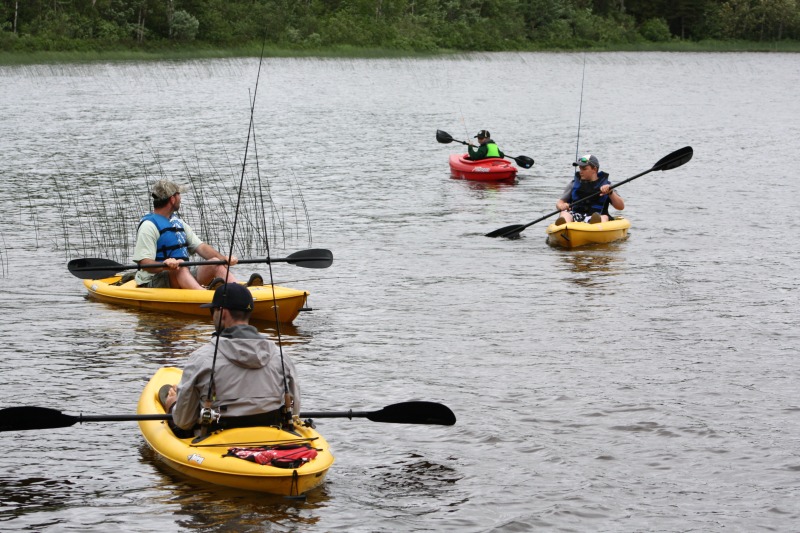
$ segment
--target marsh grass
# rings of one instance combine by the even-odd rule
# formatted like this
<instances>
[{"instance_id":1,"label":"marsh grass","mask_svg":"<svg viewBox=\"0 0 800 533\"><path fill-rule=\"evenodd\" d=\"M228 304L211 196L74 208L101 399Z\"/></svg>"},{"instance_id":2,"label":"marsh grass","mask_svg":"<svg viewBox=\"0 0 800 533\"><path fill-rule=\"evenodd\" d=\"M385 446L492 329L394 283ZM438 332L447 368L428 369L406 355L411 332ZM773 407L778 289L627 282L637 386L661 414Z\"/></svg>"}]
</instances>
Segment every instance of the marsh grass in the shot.
<instances>
[{"instance_id":1,"label":"marsh grass","mask_svg":"<svg viewBox=\"0 0 800 533\"><path fill-rule=\"evenodd\" d=\"M8 256L6 244L4 236L0 232L0 278L5 278L8 274L9 270L8 265Z\"/></svg>"},{"instance_id":2,"label":"marsh grass","mask_svg":"<svg viewBox=\"0 0 800 533\"><path fill-rule=\"evenodd\" d=\"M312 242L310 218L296 178L283 181L278 188L258 173L254 163L248 165L243 178L241 170L231 167L225 176L210 163L196 159L191 165L184 160L185 176L168 176L156 158L136 172L123 171L122 176L109 183L108 179L100 176L60 176L51 178L54 202L46 201L38 205L55 205L57 216L58 236L53 244L54 250L63 254L66 260L95 256L127 264L133 254L137 227L142 216L152 210L150 191L153 184L161 178L188 185L190 189L182 198L180 217L193 228L198 237L225 254L231 253L241 258L260 258L269 256L276 257L289 246L311 247ZM31 216L37 236L39 223L35 205L30 202ZM82 183L81 187L64 186L78 180Z\"/></svg>"}]
</instances>

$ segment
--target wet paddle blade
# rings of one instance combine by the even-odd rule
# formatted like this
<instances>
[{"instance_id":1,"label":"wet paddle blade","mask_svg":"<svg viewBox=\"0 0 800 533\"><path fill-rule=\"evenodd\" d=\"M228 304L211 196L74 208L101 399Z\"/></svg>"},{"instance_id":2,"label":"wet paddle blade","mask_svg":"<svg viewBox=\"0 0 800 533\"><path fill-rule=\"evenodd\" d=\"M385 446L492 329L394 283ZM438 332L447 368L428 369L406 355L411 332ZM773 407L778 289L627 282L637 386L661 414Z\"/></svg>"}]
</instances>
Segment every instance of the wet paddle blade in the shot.
<instances>
[{"instance_id":1,"label":"wet paddle blade","mask_svg":"<svg viewBox=\"0 0 800 533\"><path fill-rule=\"evenodd\" d=\"M69 272L81 279L100 279L110 277L115 275L122 270L126 270L126 266L109 259L97 258L82 258L69 261L68 266Z\"/></svg>"},{"instance_id":2,"label":"wet paddle blade","mask_svg":"<svg viewBox=\"0 0 800 533\"><path fill-rule=\"evenodd\" d=\"M692 159L693 155L693 150L689 145L666 156L660 160L654 165L653 170L659 170L664 171L676 168L683 165Z\"/></svg>"},{"instance_id":3,"label":"wet paddle blade","mask_svg":"<svg viewBox=\"0 0 800 533\"><path fill-rule=\"evenodd\" d=\"M519 237L519 233L527 226L515 224L498 229L488 233L484 236L495 238L493 237L507 237L514 238L515 235Z\"/></svg>"},{"instance_id":4,"label":"wet paddle blade","mask_svg":"<svg viewBox=\"0 0 800 533\"><path fill-rule=\"evenodd\" d=\"M389 405L378 411L366 412L349 411L337 412L303 412L299 413L299 418L346 418L350 419L357 418L366 418L375 422L410 424L445 425L453 425L456 421L455 414L447 407L438 403L422 401L412 401Z\"/></svg>"},{"instance_id":5,"label":"wet paddle blade","mask_svg":"<svg viewBox=\"0 0 800 533\"><path fill-rule=\"evenodd\" d=\"M72 426L78 421L78 417L63 414L59 410L39 407L23 406L21 407L13 407L0 410L0 431L11 431L45 429L58 428Z\"/></svg>"},{"instance_id":6,"label":"wet paddle blade","mask_svg":"<svg viewBox=\"0 0 800 533\"><path fill-rule=\"evenodd\" d=\"M308 249L291 254L287 258L287 263L306 268L316 268L320 269L327 268L333 263L333 255L331 251L326 249Z\"/></svg>"},{"instance_id":7,"label":"wet paddle blade","mask_svg":"<svg viewBox=\"0 0 800 533\"><path fill-rule=\"evenodd\" d=\"M446 425L455 425L456 419L454 413L447 407L438 403L422 401L414 401L390 405L376 412L368 413L367 418L372 421L381 422L411 424Z\"/></svg>"},{"instance_id":8,"label":"wet paddle blade","mask_svg":"<svg viewBox=\"0 0 800 533\"><path fill-rule=\"evenodd\" d=\"M21 406L8 408L0 410L0 432L5 431L33 430L38 429L51 429L71 426L77 423L92 422L133 421L156 420L171 420L171 414L113 415L82 415L74 416L65 414L57 410L48 408L31 406Z\"/></svg>"},{"instance_id":9,"label":"wet paddle blade","mask_svg":"<svg viewBox=\"0 0 800 533\"><path fill-rule=\"evenodd\" d=\"M446 144L449 143L453 142L454 139L448 133L441 130L437 130L436 133L436 140L440 143Z\"/></svg>"},{"instance_id":10,"label":"wet paddle blade","mask_svg":"<svg viewBox=\"0 0 800 533\"><path fill-rule=\"evenodd\" d=\"M522 168L526 169L530 169L534 165L534 161L532 158L522 155L513 158L518 165Z\"/></svg>"}]
</instances>

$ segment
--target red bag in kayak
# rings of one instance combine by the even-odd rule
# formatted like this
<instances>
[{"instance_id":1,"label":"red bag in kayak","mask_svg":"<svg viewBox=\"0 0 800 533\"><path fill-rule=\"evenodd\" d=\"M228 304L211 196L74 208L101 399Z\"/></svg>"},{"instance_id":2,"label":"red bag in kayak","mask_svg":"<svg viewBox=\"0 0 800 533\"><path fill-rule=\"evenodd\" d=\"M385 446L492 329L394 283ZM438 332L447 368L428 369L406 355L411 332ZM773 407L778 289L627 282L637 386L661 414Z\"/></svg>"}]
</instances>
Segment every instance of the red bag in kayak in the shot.
<instances>
[{"instance_id":1,"label":"red bag in kayak","mask_svg":"<svg viewBox=\"0 0 800 533\"><path fill-rule=\"evenodd\" d=\"M224 456L233 456L263 465L267 465L282 468L296 468L317 457L317 450L306 444L296 445L273 447L230 448Z\"/></svg>"}]
</instances>

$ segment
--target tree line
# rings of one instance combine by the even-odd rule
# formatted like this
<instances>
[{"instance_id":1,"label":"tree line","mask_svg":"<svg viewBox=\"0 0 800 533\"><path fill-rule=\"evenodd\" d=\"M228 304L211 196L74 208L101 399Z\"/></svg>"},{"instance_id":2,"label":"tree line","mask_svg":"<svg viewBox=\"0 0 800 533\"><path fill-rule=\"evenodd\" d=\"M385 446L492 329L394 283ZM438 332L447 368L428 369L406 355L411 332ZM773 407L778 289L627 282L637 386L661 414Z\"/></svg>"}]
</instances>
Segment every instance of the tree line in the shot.
<instances>
[{"instance_id":1,"label":"tree line","mask_svg":"<svg viewBox=\"0 0 800 533\"><path fill-rule=\"evenodd\" d=\"M586 48L650 42L721 40L741 40L763 42L800 41L800 0L0 0L0 51L144 49L183 45L223 47L251 46L264 41L269 45L291 49L320 49L347 46L427 52L442 50L477 51L527 50L550 48Z\"/></svg>"}]
</instances>

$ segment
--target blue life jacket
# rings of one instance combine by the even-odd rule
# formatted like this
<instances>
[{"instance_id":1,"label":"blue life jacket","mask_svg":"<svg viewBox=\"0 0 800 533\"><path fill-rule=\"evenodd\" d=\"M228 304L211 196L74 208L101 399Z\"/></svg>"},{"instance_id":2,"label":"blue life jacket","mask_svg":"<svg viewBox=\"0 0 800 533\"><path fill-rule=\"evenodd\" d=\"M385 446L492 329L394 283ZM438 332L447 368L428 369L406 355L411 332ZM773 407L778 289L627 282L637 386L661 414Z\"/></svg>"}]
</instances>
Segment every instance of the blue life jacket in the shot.
<instances>
[{"instance_id":1,"label":"blue life jacket","mask_svg":"<svg viewBox=\"0 0 800 533\"><path fill-rule=\"evenodd\" d=\"M160 235L156 245L157 250L155 260L161 262L168 258L172 258L185 260L189 260L189 253L186 243L186 236L184 228L179 218L175 217L168 219L164 216L153 213L149 213L140 220L139 226L146 221L152 222L157 228Z\"/></svg>"},{"instance_id":2,"label":"blue life jacket","mask_svg":"<svg viewBox=\"0 0 800 533\"><path fill-rule=\"evenodd\" d=\"M602 196L598 196L592 199L578 204L572 207L575 202L592 194L597 193L602 185L610 184L608 173L602 172L598 172L598 179L592 182L582 181L578 172L575 173L571 194L570 209L575 212L587 214L591 214L595 212L602 214L608 214L609 195Z\"/></svg>"}]
</instances>

